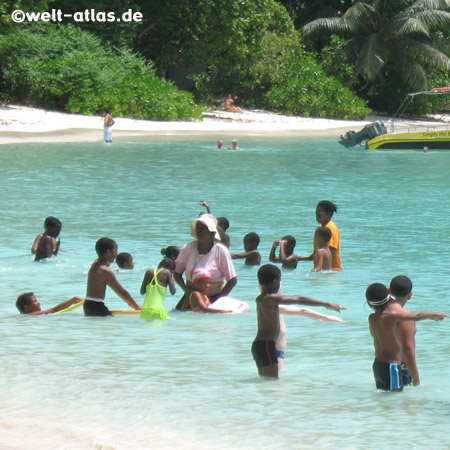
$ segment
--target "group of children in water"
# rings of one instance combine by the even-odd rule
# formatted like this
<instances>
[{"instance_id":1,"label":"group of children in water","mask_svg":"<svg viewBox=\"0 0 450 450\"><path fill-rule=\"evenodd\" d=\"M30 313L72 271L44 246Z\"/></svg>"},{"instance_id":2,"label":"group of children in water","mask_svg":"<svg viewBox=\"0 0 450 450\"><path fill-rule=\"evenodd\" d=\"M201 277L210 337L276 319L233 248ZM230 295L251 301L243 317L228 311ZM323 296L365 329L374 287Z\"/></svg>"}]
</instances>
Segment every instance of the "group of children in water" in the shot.
<instances>
[{"instance_id":1,"label":"group of children in water","mask_svg":"<svg viewBox=\"0 0 450 450\"><path fill-rule=\"evenodd\" d=\"M388 391L402 390L408 384L419 385L420 381L415 358L415 321L427 319L442 320L450 316L439 313L412 313L403 308L412 294L412 282L406 275L393 278L389 290L381 283L370 284L366 292L366 301L375 312L369 316L370 331L374 339L375 355L373 370L377 388ZM144 319L169 319L162 303L168 287L172 294L176 291L173 274L180 247L171 246L161 250L164 257L156 269L146 270L140 290L141 295L145 295L144 305L140 306L120 283L109 266L115 261L120 269L131 269L135 266L129 253L117 253L118 247L115 241L106 237L98 240L95 247L98 256L89 269L85 299L74 297L50 309L43 310L33 293L23 294L17 298L16 306L21 313L36 315L55 313L82 302L85 316L106 316L112 314L104 303L107 285ZM293 307L294 304L321 306L339 312L346 309L342 306L298 295L290 296L281 294L281 270L273 264L267 264L260 267L257 274L261 294L256 298L258 330L251 350L260 376L277 378L279 369L283 368L283 359L286 342L286 330L282 314L294 314L303 315L322 321L343 321L337 317L320 314L308 309ZM286 236L274 242L268 259L272 262L281 263L283 268L294 269L299 261L312 260L314 264L313 271L343 270L340 263L340 238L338 228L331 219L337 208L331 201L321 201L316 207L316 220L322 225L315 230L313 253L307 256L294 255L295 237ZM46 217L44 224L44 232L36 237L32 247L36 261L56 255L60 247L61 222L56 217ZM197 268L191 277L194 287L189 299L191 310L197 312L212 312L227 313L232 311L211 308L211 302L206 294L211 277L207 269ZM253 232L244 236L244 252L231 254L231 258L245 258L245 265L261 265L261 255L257 249L261 238ZM230 243L227 231L229 224L227 218L217 218L217 230L221 243L229 249ZM202 201L202 205L210 212L209 203Z\"/></svg>"}]
</instances>

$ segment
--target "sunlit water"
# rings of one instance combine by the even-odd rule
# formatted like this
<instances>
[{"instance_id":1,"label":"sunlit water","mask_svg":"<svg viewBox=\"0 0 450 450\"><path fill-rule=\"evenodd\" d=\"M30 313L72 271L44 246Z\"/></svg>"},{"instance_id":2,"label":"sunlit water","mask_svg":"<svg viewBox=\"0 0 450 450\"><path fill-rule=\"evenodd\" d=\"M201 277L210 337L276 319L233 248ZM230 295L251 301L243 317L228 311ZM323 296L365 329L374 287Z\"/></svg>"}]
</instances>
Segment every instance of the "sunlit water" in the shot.
<instances>
[{"instance_id":1,"label":"sunlit water","mask_svg":"<svg viewBox=\"0 0 450 450\"><path fill-rule=\"evenodd\" d=\"M423 386L392 395L376 392L372 374L373 346L366 321L370 310L364 303L364 292L370 282L387 282L398 273L412 277L415 291L409 309L449 312L448 205L450 153L374 152L340 149L335 139L317 139L241 137L242 152L214 150L215 137L157 137L146 141L81 144L31 144L0 147L0 232L0 342L0 449L98 448L115 449L177 448L238 449L379 449L392 445L401 449L449 449L450 397L449 322L423 322L418 325L417 356ZM103 235L116 239L120 250L133 253L136 269L118 274L119 281L142 303L139 289L145 270L158 264L162 247L190 242L189 223L202 210L199 200L208 199L215 215L229 218L232 251L242 251L242 236L253 230L261 236L260 250L265 264L273 241L290 233L297 238L296 254L310 254L315 226L315 203L326 198L340 205L334 219L341 231L343 273L311 274L312 262L301 263L295 271L283 271L284 293L301 294L342 304L349 309L341 314L347 323L319 323L303 317L286 317L289 337L284 369L278 382L259 379L249 350L256 331L254 300L258 293L255 268L244 267L242 259L236 262L238 281L232 295L251 303L252 312L234 316L173 313L171 321L150 323L131 315L111 318L84 318L80 309L61 315L33 317L19 315L13 303L20 293L34 291L44 309L74 295L84 295L88 265L95 259L94 242ZM63 253L48 261L35 264L29 250L47 215L54 215L63 222L61 237ZM128 306L109 290L106 303L113 310ZM167 309L173 308L180 296L180 292L164 301Z\"/></svg>"}]
</instances>

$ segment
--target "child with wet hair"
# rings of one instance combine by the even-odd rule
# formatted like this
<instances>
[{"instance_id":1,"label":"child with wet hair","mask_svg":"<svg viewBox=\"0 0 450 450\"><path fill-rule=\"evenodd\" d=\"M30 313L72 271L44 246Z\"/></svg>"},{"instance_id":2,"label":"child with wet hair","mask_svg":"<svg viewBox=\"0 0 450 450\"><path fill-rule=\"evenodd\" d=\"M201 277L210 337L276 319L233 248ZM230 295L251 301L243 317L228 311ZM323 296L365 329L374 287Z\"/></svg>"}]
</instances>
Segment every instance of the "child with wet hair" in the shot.
<instances>
[{"instance_id":1,"label":"child with wet hair","mask_svg":"<svg viewBox=\"0 0 450 450\"><path fill-rule=\"evenodd\" d=\"M118 254L116 258L116 262L117 266L121 269L125 269L130 270L134 268L134 264L132 255L128 253L124 252L122 252Z\"/></svg>"},{"instance_id":2,"label":"child with wet hair","mask_svg":"<svg viewBox=\"0 0 450 450\"><path fill-rule=\"evenodd\" d=\"M180 247L176 246L169 246L165 248L163 248L161 249L161 253L165 258L170 259L174 261L176 260L181 250Z\"/></svg>"},{"instance_id":3,"label":"child with wet hair","mask_svg":"<svg viewBox=\"0 0 450 450\"><path fill-rule=\"evenodd\" d=\"M35 262L58 254L60 246L60 239L57 239L60 233L62 226L61 221L55 217L51 216L47 216L44 222L44 233L39 234L35 239L31 249L32 254L35 254Z\"/></svg>"},{"instance_id":4,"label":"child with wet hair","mask_svg":"<svg viewBox=\"0 0 450 450\"><path fill-rule=\"evenodd\" d=\"M373 283L366 290L366 299L368 304L375 311L369 317L369 326L371 334L374 340L375 358L373 365L373 371L377 388L386 391L402 391L404 386L411 384L412 378L406 366L402 366L403 355L401 342L398 336L398 327L400 323L410 321L416 321L428 319L439 321L450 316L440 313L434 313L422 312L412 313L406 310L400 311L393 311L388 308L388 303L391 298L386 286L380 283Z\"/></svg>"},{"instance_id":5,"label":"child with wet hair","mask_svg":"<svg viewBox=\"0 0 450 450\"><path fill-rule=\"evenodd\" d=\"M317 228L315 232L314 241L314 247L316 247L316 250L313 256L314 265L313 272L324 271L328 271L332 270L332 255L330 250L328 244L331 238L331 230L328 228L323 226Z\"/></svg>"},{"instance_id":6,"label":"child with wet hair","mask_svg":"<svg viewBox=\"0 0 450 450\"><path fill-rule=\"evenodd\" d=\"M274 241L273 245L270 252L269 259L272 262L282 263L282 268L292 269L296 268L299 261L301 257L293 253L296 244L296 240L292 235L288 235L279 240ZM279 246L279 256L277 257L275 253L277 248Z\"/></svg>"},{"instance_id":7,"label":"child with wet hair","mask_svg":"<svg viewBox=\"0 0 450 450\"><path fill-rule=\"evenodd\" d=\"M260 242L260 238L258 234L254 232L252 232L245 235L243 239L244 248L245 252L231 254L232 259L245 258L245 265L251 266L256 265L260 265L261 261L261 255L257 248Z\"/></svg>"},{"instance_id":8,"label":"child with wet hair","mask_svg":"<svg viewBox=\"0 0 450 450\"><path fill-rule=\"evenodd\" d=\"M84 299L80 297L74 297L59 304L52 308L45 310L41 310L41 306L34 293L30 292L22 294L17 298L16 305L17 308L21 314L37 315L41 315L52 314L60 311L70 306L84 301Z\"/></svg>"},{"instance_id":9,"label":"child with wet hair","mask_svg":"<svg viewBox=\"0 0 450 450\"><path fill-rule=\"evenodd\" d=\"M144 319L171 319L163 306L163 302L166 294L167 287L169 287L171 295L176 294L176 289L173 277L173 272L175 269L175 263L172 259L164 258L158 265L157 270L151 269L147 270L141 285L140 291L141 295L146 295L140 317Z\"/></svg>"}]
</instances>

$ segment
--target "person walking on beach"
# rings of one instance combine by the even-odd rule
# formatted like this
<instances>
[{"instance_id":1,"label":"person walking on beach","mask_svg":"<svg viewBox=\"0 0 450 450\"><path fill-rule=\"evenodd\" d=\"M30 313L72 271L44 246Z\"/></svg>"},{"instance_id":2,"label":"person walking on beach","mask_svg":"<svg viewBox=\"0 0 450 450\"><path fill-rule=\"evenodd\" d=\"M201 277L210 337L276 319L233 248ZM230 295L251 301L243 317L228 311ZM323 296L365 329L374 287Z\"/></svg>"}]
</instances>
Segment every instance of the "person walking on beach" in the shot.
<instances>
[{"instance_id":1,"label":"person walking on beach","mask_svg":"<svg viewBox=\"0 0 450 450\"><path fill-rule=\"evenodd\" d=\"M114 119L113 118L108 109L104 109L104 115L105 113L104 122L104 139L106 143L112 143L112 127L115 123Z\"/></svg>"}]
</instances>

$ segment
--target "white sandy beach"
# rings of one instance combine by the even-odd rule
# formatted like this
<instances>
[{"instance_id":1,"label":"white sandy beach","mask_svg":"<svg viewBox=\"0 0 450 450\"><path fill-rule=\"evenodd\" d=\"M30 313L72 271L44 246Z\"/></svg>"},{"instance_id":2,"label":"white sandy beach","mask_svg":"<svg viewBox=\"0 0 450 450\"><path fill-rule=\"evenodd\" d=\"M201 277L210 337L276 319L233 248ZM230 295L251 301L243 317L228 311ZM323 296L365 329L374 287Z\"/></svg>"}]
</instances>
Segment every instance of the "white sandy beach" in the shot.
<instances>
[{"instance_id":1,"label":"white sandy beach","mask_svg":"<svg viewBox=\"0 0 450 450\"><path fill-rule=\"evenodd\" d=\"M353 121L292 117L260 111L246 111L242 114L219 111L205 112L203 121L181 122L163 122L138 120L116 117L113 132L113 138L134 136L201 133L234 133L238 136L242 134L266 134L280 131L288 134L337 136L350 129L360 129L367 121ZM0 106L0 144L5 144L29 142L72 142L101 141L103 137L103 117L60 113L28 107L12 105Z\"/></svg>"},{"instance_id":2,"label":"white sandy beach","mask_svg":"<svg viewBox=\"0 0 450 450\"><path fill-rule=\"evenodd\" d=\"M242 114L226 112L222 110L203 112L203 121L179 122L165 122L138 120L116 117L113 132L113 139L133 136L160 135L211 134L232 134L236 137L244 135L261 135L281 132L286 135L338 137L347 130L359 130L366 124L380 118L378 117L368 117L363 121L339 120L287 116L263 111L246 111ZM31 142L94 142L103 140L103 117L63 113L16 105L0 106L0 144L11 144ZM429 122L409 121L404 123L408 126L435 126L440 122ZM449 116L434 117L444 123L449 120Z\"/></svg>"}]
</instances>

